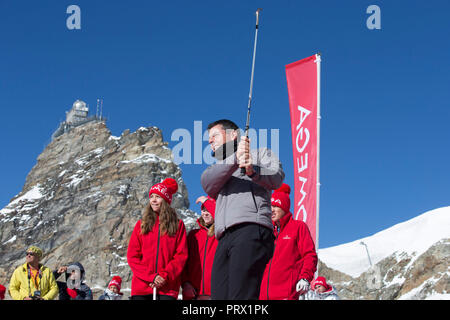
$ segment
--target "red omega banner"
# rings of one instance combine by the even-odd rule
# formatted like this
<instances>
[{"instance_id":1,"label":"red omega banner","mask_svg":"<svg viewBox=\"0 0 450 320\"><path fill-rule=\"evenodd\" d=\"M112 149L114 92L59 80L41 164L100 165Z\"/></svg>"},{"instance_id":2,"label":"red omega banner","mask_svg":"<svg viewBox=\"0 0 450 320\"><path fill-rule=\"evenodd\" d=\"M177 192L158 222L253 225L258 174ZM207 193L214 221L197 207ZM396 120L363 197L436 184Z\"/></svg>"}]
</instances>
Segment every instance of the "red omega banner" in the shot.
<instances>
[{"instance_id":1,"label":"red omega banner","mask_svg":"<svg viewBox=\"0 0 450 320\"><path fill-rule=\"evenodd\" d=\"M293 215L296 220L301 220L306 223L317 248L318 248L319 191L319 165L320 101L320 55L317 54L312 56L287 65L286 70L287 83L289 99L293 150L295 202L294 203Z\"/></svg>"}]
</instances>

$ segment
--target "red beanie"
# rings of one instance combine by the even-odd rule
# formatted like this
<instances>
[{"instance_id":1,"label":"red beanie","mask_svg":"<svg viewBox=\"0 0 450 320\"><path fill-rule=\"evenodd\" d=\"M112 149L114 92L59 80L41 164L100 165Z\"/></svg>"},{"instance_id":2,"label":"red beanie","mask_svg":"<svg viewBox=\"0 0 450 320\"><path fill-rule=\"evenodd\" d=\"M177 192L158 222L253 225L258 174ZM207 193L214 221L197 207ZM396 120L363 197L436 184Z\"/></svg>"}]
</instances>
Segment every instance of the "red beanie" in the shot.
<instances>
[{"instance_id":1,"label":"red beanie","mask_svg":"<svg viewBox=\"0 0 450 320\"><path fill-rule=\"evenodd\" d=\"M172 199L172 195L178 190L178 186L177 181L171 178L166 178L163 182L156 184L150 189L149 194L149 198L152 193L154 193L159 195L165 200L170 204L171 204Z\"/></svg>"},{"instance_id":2,"label":"red beanie","mask_svg":"<svg viewBox=\"0 0 450 320\"><path fill-rule=\"evenodd\" d=\"M113 285L117 287L120 294L121 284L122 280L120 276L114 276L108 285L108 288Z\"/></svg>"},{"instance_id":3,"label":"red beanie","mask_svg":"<svg viewBox=\"0 0 450 320\"><path fill-rule=\"evenodd\" d=\"M315 289L316 285L320 285L324 286L327 291L329 289L329 285L327 284L326 279L327 278L323 277L319 276L321 277L317 277L313 284L313 289Z\"/></svg>"},{"instance_id":4,"label":"red beanie","mask_svg":"<svg viewBox=\"0 0 450 320\"><path fill-rule=\"evenodd\" d=\"M215 217L215 215L216 201L212 198L208 196L207 198L208 199L204 201L201 207L201 209L205 208L212 216L214 219Z\"/></svg>"},{"instance_id":5,"label":"red beanie","mask_svg":"<svg viewBox=\"0 0 450 320\"><path fill-rule=\"evenodd\" d=\"M271 205L273 206L280 207L285 213L289 213L290 211L290 200L289 195L291 190L288 184L283 183L281 187L275 190L272 195L271 201Z\"/></svg>"}]
</instances>

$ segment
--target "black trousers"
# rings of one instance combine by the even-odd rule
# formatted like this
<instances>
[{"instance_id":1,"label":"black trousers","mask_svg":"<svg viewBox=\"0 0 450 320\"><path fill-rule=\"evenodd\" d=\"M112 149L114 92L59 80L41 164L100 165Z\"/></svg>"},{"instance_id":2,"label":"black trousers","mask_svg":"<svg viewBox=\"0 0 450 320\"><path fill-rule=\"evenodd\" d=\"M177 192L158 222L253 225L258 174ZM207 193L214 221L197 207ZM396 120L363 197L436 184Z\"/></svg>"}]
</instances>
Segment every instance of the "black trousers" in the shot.
<instances>
[{"instance_id":1,"label":"black trousers","mask_svg":"<svg viewBox=\"0 0 450 320\"><path fill-rule=\"evenodd\" d=\"M130 297L130 300L153 300L153 294L149 294L151 295L135 295ZM157 294L156 300L177 300L174 297L166 295L161 295Z\"/></svg>"},{"instance_id":2,"label":"black trousers","mask_svg":"<svg viewBox=\"0 0 450 320\"><path fill-rule=\"evenodd\" d=\"M214 258L211 277L211 296L212 300L255 300L259 299L260 287L263 275L266 265L272 257L274 249L274 238L272 230L266 227L252 223L243 223L227 229L219 241Z\"/></svg>"}]
</instances>

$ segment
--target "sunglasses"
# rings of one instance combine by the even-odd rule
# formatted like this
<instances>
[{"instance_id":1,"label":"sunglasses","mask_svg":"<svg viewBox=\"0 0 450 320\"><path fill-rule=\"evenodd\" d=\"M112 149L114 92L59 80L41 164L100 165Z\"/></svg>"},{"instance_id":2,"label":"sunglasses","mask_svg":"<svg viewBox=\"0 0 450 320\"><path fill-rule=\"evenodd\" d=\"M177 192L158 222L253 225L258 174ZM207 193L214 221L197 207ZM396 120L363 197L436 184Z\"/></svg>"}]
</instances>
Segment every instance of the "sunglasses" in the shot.
<instances>
[{"instance_id":1,"label":"sunglasses","mask_svg":"<svg viewBox=\"0 0 450 320\"><path fill-rule=\"evenodd\" d=\"M32 256L34 256L37 255L33 252L26 252L26 256L31 255Z\"/></svg>"}]
</instances>

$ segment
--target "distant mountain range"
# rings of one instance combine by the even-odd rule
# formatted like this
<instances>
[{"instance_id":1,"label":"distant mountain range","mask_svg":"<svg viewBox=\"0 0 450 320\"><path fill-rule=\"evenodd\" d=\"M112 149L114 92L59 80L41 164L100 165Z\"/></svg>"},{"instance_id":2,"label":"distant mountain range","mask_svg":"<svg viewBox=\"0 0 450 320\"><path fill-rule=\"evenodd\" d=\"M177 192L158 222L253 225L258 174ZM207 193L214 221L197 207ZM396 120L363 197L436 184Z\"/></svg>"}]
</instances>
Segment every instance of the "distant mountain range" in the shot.
<instances>
[{"instance_id":1,"label":"distant mountain range","mask_svg":"<svg viewBox=\"0 0 450 320\"><path fill-rule=\"evenodd\" d=\"M343 298L352 299L450 299L450 207L444 207L426 212L410 220L393 226L371 236L341 245L323 249L319 249L318 255L320 260L319 271L321 275L327 275Z\"/></svg>"}]
</instances>

